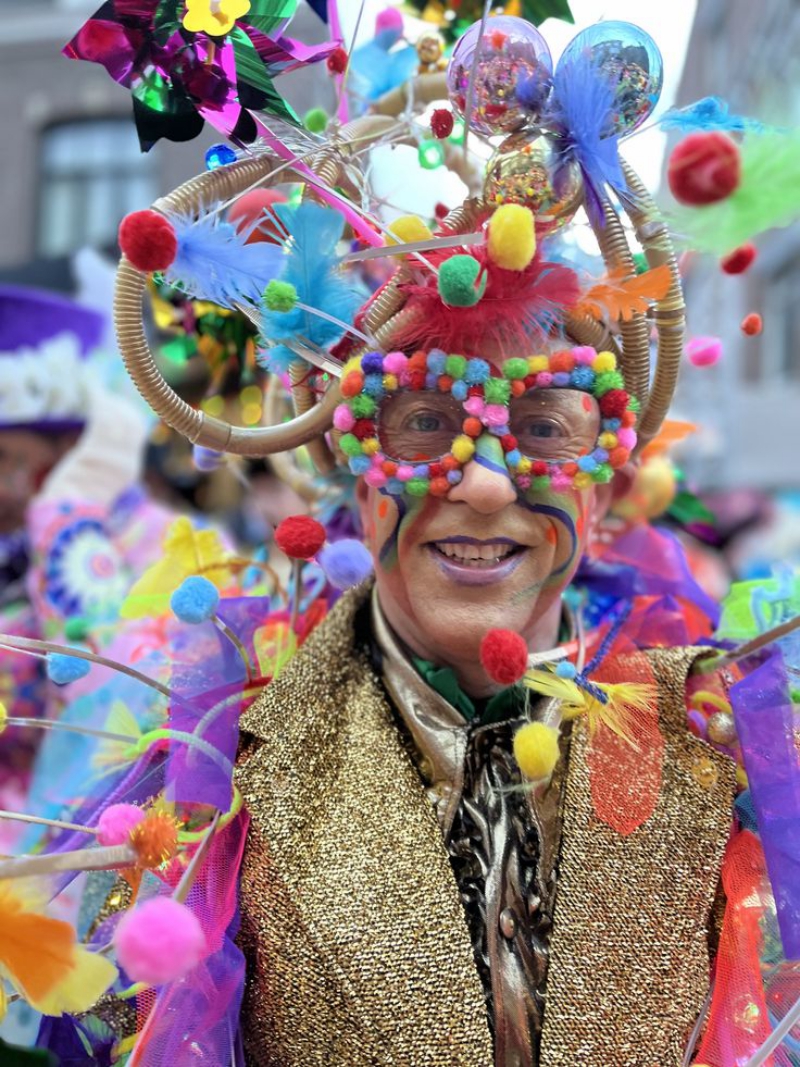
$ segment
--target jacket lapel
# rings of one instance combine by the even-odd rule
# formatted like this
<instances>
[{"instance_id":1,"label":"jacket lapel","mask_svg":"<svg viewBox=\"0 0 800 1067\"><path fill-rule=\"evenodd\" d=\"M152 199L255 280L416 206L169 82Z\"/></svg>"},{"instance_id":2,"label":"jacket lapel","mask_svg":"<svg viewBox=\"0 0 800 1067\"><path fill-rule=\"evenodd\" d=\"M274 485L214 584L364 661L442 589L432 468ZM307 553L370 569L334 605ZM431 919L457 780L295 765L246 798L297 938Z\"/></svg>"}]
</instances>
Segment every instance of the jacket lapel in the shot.
<instances>
[{"instance_id":1,"label":"jacket lapel","mask_svg":"<svg viewBox=\"0 0 800 1067\"><path fill-rule=\"evenodd\" d=\"M237 778L252 818L252 831L245 862L243 893L244 930L274 942L255 970L248 1002L273 1017L247 1020L250 1028L280 1034L282 1057L260 1061L292 1064L321 1062L316 1041L324 1040L328 1058L340 1037L339 1054L325 1063L436 1063L481 1067L493 1062L482 991L461 906L437 820L403 745L384 693L363 652L353 648L353 622L364 595L347 594L286 670L242 720L250 736ZM299 968L315 967L326 975L321 1002L308 993L305 1015L317 1014L314 1026L297 1006L292 981L304 981L302 974L274 973L295 956ZM283 918L283 935L273 924L276 905Z\"/></svg>"},{"instance_id":2,"label":"jacket lapel","mask_svg":"<svg viewBox=\"0 0 800 1067\"><path fill-rule=\"evenodd\" d=\"M587 733L581 721L573 731L565 789L563 830L540 1067L654 1067L679 1067L688 1033L700 1010L708 985L707 928L730 824L733 795L733 763L688 732L686 725L685 698L686 672L697 652L684 649L654 653L649 657L658 679L660 724L665 741L662 788L655 811L637 830L625 837L598 820L592 808L587 760Z\"/></svg>"}]
</instances>

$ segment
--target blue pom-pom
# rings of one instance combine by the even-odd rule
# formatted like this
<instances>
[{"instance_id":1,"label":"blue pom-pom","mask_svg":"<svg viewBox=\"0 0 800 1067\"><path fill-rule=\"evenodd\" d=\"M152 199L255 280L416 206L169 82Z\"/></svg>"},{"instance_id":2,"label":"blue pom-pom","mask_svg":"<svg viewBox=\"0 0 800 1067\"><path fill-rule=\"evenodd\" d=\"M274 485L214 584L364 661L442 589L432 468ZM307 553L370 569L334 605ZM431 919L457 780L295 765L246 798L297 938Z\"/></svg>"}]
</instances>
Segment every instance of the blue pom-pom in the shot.
<instances>
[{"instance_id":1,"label":"blue pom-pom","mask_svg":"<svg viewBox=\"0 0 800 1067\"><path fill-rule=\"evenodd\" d=\"M490 368L488 362L481 359L473 359L468 361L464 375L464 380L468 386L482 384L487 380L490 374Z\"/></svg>"},{"instance_id":2,"label":"blue pom-pom","mask_svg":"<svg viewBox=\"0 0 800 1067\"><path fill-rule=\"evenodd\" d=\"M382 375L370 373L364 377L363 392L368 395L376 399L383 397L384 392L383 379Z\"/></svg>"},{"instance_id":3,"label":"blue pom-pom","mask_svg":"<svg viewBox=\"0 0 800 1067\"><path fill-rule=\"evenodd\" d=\"M427 390L432 390L436 389L437 385L437 375L430 372L426 374L425 381L425 386Z\"/></svg>"},{"instance_id":4,"label":"blue pom-pom","mask_svg":"<svg viewBox=\"0 0 800 1067\"><path fill-rule=\"evenodd\" d=\"M192 450L193 464L198 471L205 472L210 472L219 468L222 464L224 460L224 454L215 450L198 445L194 445Z\"/></svg>"},{"instance_id":5,"label":"blue pom-pom","mask_svg":"<svg viewBox=\"0 0 800 1067\"><path fill-rule=\"evenodd\" d=\"M432 349L427 356L427 367L429 371L437 376L445 374L446 358L446 354L439 349Z\"/></svg>"},{"instance_id":6,"label":"blue pom-pom","mask_svg":"<svg viewBox=\"0 0 800 1067\"><path fill-rule=\"evenodd\" d=\"M581 471L587 472L589 473L595 470L597 466L597 462L592 455L578 457L577 465Z\"/></svg>"},{"instance_id":7,"label":"blue pom-pom","mask_svg":"<svg viewBox=\"0 0 800 1067\"><path fill-rule=\"evenodd\" d=\"M352 473L357 476L366 474L372 467L372 461L370 456L362 455L351 457L349 463L349 468Z\"/></svg>"},{"instance_id":8,"label":"blue pom-pom","mask_svg":"<svg viewBox=\"0 0 800 1067\"><path fill-rule=\"evenodd\" d=\"M574 387L583 390L590 390L594 384L595 380L595 373L591 368L584 366L578 366L572 372L570 376L570 384Z\"/></svg>"},{"instance_id":9,"label":"blue pom-pom","mask_svg":"<svg viewBox=\"0 0 800 1067\"><path fill-rule=\"evenodd\" d=\"M454 485L459 484L463 476L461 470L454 470L447 473L447 480L449 484Z\"/></svg>"},{"instance_id":10,"label":"blue pom-pom","mask_svg":"<svg viewBox=\"0 0 800 1067\"><path fill-rule=\"evenodd\" d=\"M177 618L186 623L194 625L204 622L212 616L216 609L220 599L218 590L212 582L201 576L191 576L185 580L172 595L170 603L173 611Z\"/></svg>"},{"instance_id":11,"label":"blue pom-pom","mask_svg":"<svg viewBox=\"0 0 800 1067\"><path fill-rule=\"evenodd\" d=\"M403 482L396 478L389 478L385 486L386 492L393 496L401 496L405 491L405 486Z\"/></svg>"},{"instance_id":12,"label":"blue pom-pom","mask_svg":"<svg viewBox=\"0 0 800 1067\"><path fill-rule=\"evenodd\" d=\"M383 374L383 354L376 352L366 354L362 359L361 364L362 371L366 374Z\"/></svg>"},{"instance_id":13,"label":"blue pom-pom","mask_svg":"<svg viewBox=\"0 0 800 1067\"><path fill-rule=\"evenodd\" d=\"M337 589L343 590L359 584L371 574L373 569L373 559L363 543L355 539L342 539L326 546L318 556L318 561L332 586Z\"/></svg>"},{"instance_id":14,"label":"blue pom-pom","mask_svg":"<svg viewBox=\"0 0 800 1067\"><path fill-rule=\"evenodd\" d=\"M521 461L522 457L521 452L517 449L512 449L507 453L505 458L507 464L513 467L517 467Z\"/></svg>"},{"instance_id":15,"label":"blue pom-pom","mask_svg":"<svg viewBox=\"0 0 800 1067\"><path fill-rule=\"evenodd\" d=\"M561 388L568 386L570 382L570 373L561 371L554 373L552 381L553 386Z\"/></svg>"},{"instance_id":16,"label":"blue pom-pom","mask_svg":"<svg viewBox=\"0 0 800 1067\"><path fill-rule=\"evenodd\" d=\"M555 671L556 675L562 678L569 679L575 678L577 671L575 665L568 661L562 661L557 664Z\"/></svg>"},{"instance_id":17,"label":"blue pom-pom","mask_svg":"<svg viewBox=\"0 0 800 1067\"><path fill-rule=\"evenodd\" d=\"M49 653L47 657L47 674L51 681L58 685L65 685L83 678L89 673L91 665L89 661L61 653Z\"/></svg>"},{"instance_id":18,"label":"blue pom-pom","mask_svg":"<svg viewBox=\"0 0 800 1067\"><path fill-rule=\"evenodd\" d=\"M467 399L468 391L468 387L466 382L462 380L458 380L453 382L451 390L451 394L455 400L462 402Z\"/></svg>"}]
</instances>

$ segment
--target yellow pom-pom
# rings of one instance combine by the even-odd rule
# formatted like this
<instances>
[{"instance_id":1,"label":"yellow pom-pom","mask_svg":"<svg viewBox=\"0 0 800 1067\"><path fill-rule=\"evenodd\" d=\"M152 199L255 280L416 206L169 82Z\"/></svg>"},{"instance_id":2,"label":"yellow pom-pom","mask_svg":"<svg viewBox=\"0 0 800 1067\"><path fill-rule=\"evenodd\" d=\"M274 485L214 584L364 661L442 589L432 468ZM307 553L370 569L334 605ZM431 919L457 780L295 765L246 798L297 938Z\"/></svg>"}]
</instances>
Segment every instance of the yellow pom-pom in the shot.
<instances>
[{"instance_id":1,"label":"yellow pom-pom","mask_svg":"<svg viewBox=\"0 0 800 1067\"><path fill-rule=\"evenodd\" d=\"M361 373L361 356L351 358L347 361L342 369L341 376L342 380L351 373L356 372Z\"/></svg>"},{"instance_id":2,"label":"yellow pom-pom","mask_svg":"<svg viewBox=\"0 0 800 1067\"><path fill-rule=\"evenodd\" d=\"M559 732L554 728L538 722L524 724L516 733L513 740L514 756L523 775L531 781L542 781L550 778L559 759Z\"/></svg>"},{"instance_id":3,"label":"yellow pom-pom","mask_svg":"<svg viewBox=\"0 0 800 1067\"><path fill-rule=\"evenodd\" d=\"M496 210L489 223L487 248L490 259L502 269L521 271L527 268L535 255L536 247L536 239L533 214L529 209L519 204L505 204Z\"/></svg>"},{"instance_id":4,"label":"yellow pom-pom","mask_svg":"<svg viewBox=\"0 0 800 1067\"><path fill-rule=\"evenodd\" d=\"M588 472L581 471L574 475L573 484L576 489L584 489L588 488L593 484L591 476Z\"/></svg>"},{"instance_id":5,"label":"yellow pom-pom","mask_svg":"<svg viewBox=\"0 0 800 1067\"><path fill-rule=\"evenodd\" d=\"M549 368L549 358L545 355L528 356L528 365L529 373L534 374L547 371Z\"/></svg>"},{"instance_id":6,"label":"yellow pom-pom","mask_svg":"<svg viewBox=\"0 0 800 1067\"><path fill-rule=\"evenodd\" d=\"M452 455L461 463L466 463L472 456L475 450L475 446L473 441L468 435L460 435L453 441L452 448Z\"/></svg>"},{"instance_id":7,"label":"yellow pom-pom","mask_svg":"<svg viewBox=\"0 0 800 1067\"><path fill-rule=\"evenodd\" d=\"M598 441L599 447L609 451L616 447L618 443L618 439L616 434L611 432L604 432L599 436Z\"/></svg>"},{"instance_id":8,"label":"yellow pom-pom","mask_svg":"<svg viewBox=\"0 0 800 1067\"><path fill-rule=\"evenodd\" d=\"M521 475L525 475L529 474L532 468L532 463L530 459L523 456L517 466L517 473Z\"/></svg>"},{"instance_id":9,"label":"yellow pom-pom","mask_svg":"<svg viewBox=\"0 0 800 1067\"><path fill-rule=\"evenodd\" d=\"M377 438L366 438L361 441L362 453L366 455L375 455L380 449L380 444Z\"/></svg>"},{"instance_id":10,"label":"yellow pom-pom","mask_svg":"<svg viewBox=\"0 0 800 1067\"><path fill-rule=\"evenodd\" d=\"M5 730L8 716L7 710L4 704L0 701L0 735Z\"/></svg>"},{"instance_id":11,"label":"yellow pom-pom","mask_svg":"<svg viewBox=\"0 0 800 1067\"><path fill-rule=\"evenodd\" d=\"M385 374L383 377L383 386L386 391L393 391L397 390L399 384L397 376L394 374Z\"/></svg>"},{"instance_id":12,"label":"yellow pom-pom","mask_svg":"<svg viewBox=\"0 0 800 1067\"><path fill-rule=\"evenodd\" d=\"M597 373L602 373L616 370L617 362L615 355L609 351L603 351L596 356L592 363L592 369Z\"/></svg>"},{"instance_id":13,"label":"yellow pom-pom","mask_svg":"<svg viewBox=\"0 0 800 1067\"><path fill-rule=\"evenodd\" d=\"M386 245L394 245L427 240L432 237L432 232L422 219L414 215L407 215L394 220L388 227L390 233L386 235Z\"/></svg>"}]
</instances>

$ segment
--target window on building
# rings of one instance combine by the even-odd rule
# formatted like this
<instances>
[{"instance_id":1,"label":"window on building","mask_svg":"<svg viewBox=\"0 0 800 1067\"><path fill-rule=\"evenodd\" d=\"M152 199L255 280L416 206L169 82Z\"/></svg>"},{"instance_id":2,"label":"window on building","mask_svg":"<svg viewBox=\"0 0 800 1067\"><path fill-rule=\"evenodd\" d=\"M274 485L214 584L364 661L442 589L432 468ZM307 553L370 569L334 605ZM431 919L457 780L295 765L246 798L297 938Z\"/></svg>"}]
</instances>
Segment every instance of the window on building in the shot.
<instances>
[{"instance_id":1,"label":"window on building","mask_svg":"<svg viewBox=\"0 0 800 1067\"><path fill-rule=\"evenodd\" d=\"M66 122L46 129L42 137L40 173L41 184L37 246L42 257L63 256L85 246L104 247L115 245L118 225L123 216L132 211L149 206L157 195L157 177L154 158L141 152L132 123L123 117Z\"/></svg>"},{"instance_id":2,"label":"window on building","mask_svg":"<svg viewBox=\"0 0 800 1067\"><path fill-rule=\"evenodd\" d=\"M797 299L800 288L800 260L794 255L783 267L772 274L765 282L766 304L764 320L765 324L762 341L766 359L774 380L800 382L800 304Z\"/></svg>"}]
</instances>

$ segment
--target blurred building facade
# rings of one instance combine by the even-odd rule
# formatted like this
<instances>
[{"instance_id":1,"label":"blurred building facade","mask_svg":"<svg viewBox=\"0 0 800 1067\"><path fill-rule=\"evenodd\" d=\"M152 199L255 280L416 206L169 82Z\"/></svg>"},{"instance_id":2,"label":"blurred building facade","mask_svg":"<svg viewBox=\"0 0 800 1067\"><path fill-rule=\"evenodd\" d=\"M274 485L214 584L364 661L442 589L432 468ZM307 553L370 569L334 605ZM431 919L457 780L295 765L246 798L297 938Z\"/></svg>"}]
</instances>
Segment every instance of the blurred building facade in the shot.
<instances>
[{"instance_id":1,"label":"blurred building facade","mask_svg":"<svg viewBox=\"0 0 800 1067\"><path fill-rule=\"evenodd\" d=\"M100 5L98 0L0 0L0 137L4 231L0 246L0 275L4 280L64 289L70 255L83 246L114 251L119 221L127 212L149 206L157 198L203 169L205 148L224 139L207 125L200 137L186 145L160 141L148 154L139 152L129 91L115 84L101 65L70 60L61 55L61 48ZM301 115L313 103L325 105L331 90L324 69L301 71L281 77L280 88ZM304 41L325 40L328 31L304 3L294 19L293 32Z\"/></svg>"},{"instance_id":2,"label":"blurred building facade","mask_svg":"<svg viewBox=\"0 0 800 1067\"><path fill-rule=\"evenodd\" d=\"M744 275L728 277L710 255L688 261L685 274L690 336L717 335L724 341L724 356L716 366L700 369L685 365L681 376L675 412L703 426L701 433L691 439L682 463L690 477L703 488L759 487L768 491L795 488L800 484L800 280L800 225L770 232L757 240L759 255L753 267ZM681 107L707 95L717 94L729 101L732 111L786 127L800 126L800 5L794 0L699 0L677 103ZM755 311L764 317L762 335L748 338L739 328L744 316Z\"/></svg>"}]
</instances>

